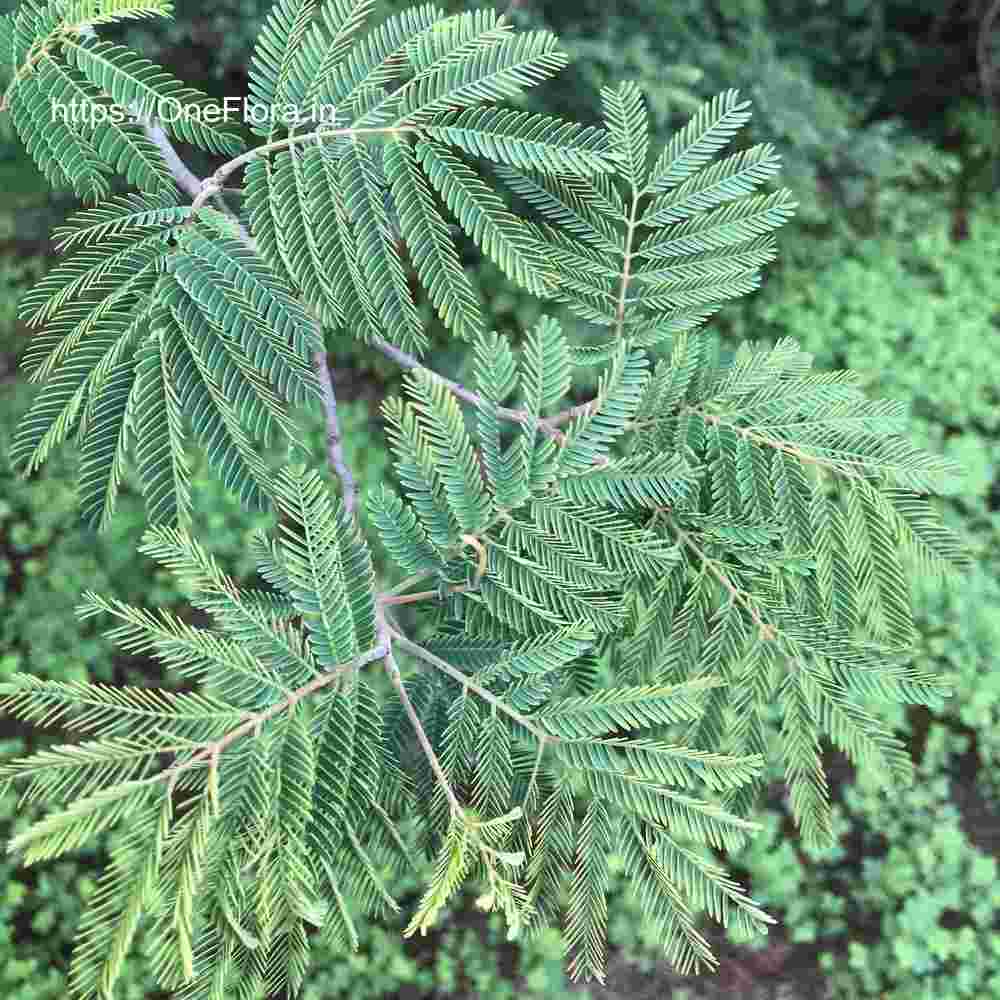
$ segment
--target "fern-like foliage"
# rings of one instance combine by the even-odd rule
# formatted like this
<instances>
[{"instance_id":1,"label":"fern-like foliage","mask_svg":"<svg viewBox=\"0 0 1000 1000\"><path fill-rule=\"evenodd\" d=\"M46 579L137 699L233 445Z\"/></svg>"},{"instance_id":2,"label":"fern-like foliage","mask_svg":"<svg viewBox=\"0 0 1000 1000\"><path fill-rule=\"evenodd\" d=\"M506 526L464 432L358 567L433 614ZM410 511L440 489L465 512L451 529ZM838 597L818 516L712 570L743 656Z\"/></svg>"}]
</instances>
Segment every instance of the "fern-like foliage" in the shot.
<instances>
[{"instance_id":1,"label":"fern-like foliage","mask_svg":"<svg viewBox=\"0 0 1000 1000\"><path fill-rule=\"evenodd\" d=\"M33 379L45 383L19 427L11 458L30 473L60 443L73 435L80 444L80 500L85 519L103 528L112 514L127 456L134 455L151 521L188 521L190 510L186 441L190 434L205 448L212 468L250 506L263 510L273 495L272 475L260 459L258 443L282 434L295 436L288 406L316 395L315 377L308 357L320 344L314 322L257 254L237 239L228 220L206 208L194 223L188 210L166 196L129 196L79 214L62 233L63 246L78 246L77 252L49 272L22 300L21 313L30 324L47 323L28 349L24 364Z\"/></svg>"},{"instance_id":2,"label":"fern-like foliage","mask_svg":"<svg viewBox=\"0 0 1000 1000\"><path fill-rule=\"evenodd\" d=\"M481 341L479 443L475 445L453 398L433 376L417 375L407 384L414 403L389 402L385 410L407 503L384 487L371 498L371 513L394 558L409 572L433 573L446 595L441 626L457 630L470 642L538 637L554 627L593 631L599 647L614 659L622 683L650 686L718 679L685 734L692 748L765 754L763 710L777 702L785 718L782 745L796 816L808 841L823 844L829 837L829 807L816 740L822 732L858 766L870 766L891 783L908 780L911 768L906 748L857 702L864 697L935 705L947 691L940 680L905 665L913 635L907 592L907 566L938 572L963 564L967 556L921 494L951 486L955 470L939 459L915 449L897 434L899 407L866 399L850 373L811 373L810 358L786 341L770 349L743 349L724 365L700 356L701 339L678 336L670 359L650 370L641 352L622 353L602 376L599 403L558 439L537 431L542 414L530 406L559 381L568 348L558 326L546 321L528 335L520 372L495 336ZM502 446L495 406L520 382L528 418ZM640 704L636 716L597 716L605 730L637 728L651 735L677 719L645 714ZM754 798L753 786L726 791L726 803L745 816ZM554 693L547 687L518 697L548 699ZM621 456L608 455L607 445L618 438Z\"/></svg>"},{"instance_id":3,"label":"fern-like foliage","mask_svg":"<svg viewBox=\"0 0 1000 1000\"><path fill-rule=\"evenodd\" d=\"M679 739L687 754L726 752L741 760L768 753L764 710L777 704L783 721L779 741L796 819L808 844L830 842L830 807L819 742L824 737L891 786L911 779L907 748L861 703L871 699L935 705L947 694L947 682L907 666L913 633L906 578L911 566L939 574L966 564L964 549L937 518L926 494L953 489L957 469L902 437L906 413L897 403L867 399L850 372L819 373L791 341L764 349L746 345L722 362L692 329L725 298L747 290L773 249L766 231L787 217L788 198L751 192L773 172L773 151L761 148L711 165L709 157L745 118L745 106L729 93L700 112L650 171L641 97L628 86L606 94L607 126L620 155L619 188L606 176L550 182L508 170L503 175L552 223L534 227L540 243L560 233L562 289L601 280L605 314L577 310L611 329L612 338L598 350L573 350L557 323L546 319L528 333L519 359L498 334L476 342L478 411L472 428L443 381L422 371L407 378L408 403L390 399L384 409L405 500L386 487L371 496L370 512L393 556L407 572L433 575L441 594L442 649L454 665L478 665L483 642L533 641L555 627L594 634L594 648L610 665L612 682L583 698L532 679L513 683L508 696L523 710L561 704L570 714L549 732L567 738L627 733L660 746ZM590 813L576 863L590 872L612 816L632 824L630 864L651 911L661 914L669 953L682 968L698 968L708 953L686 904L675 897L658 836L670 830L725 848L733 831L725 819L656 814L643 781L656 779L637 745L623 752L637 771L625 787L611 778L613 750L578 752L575 745L555 750L562 763L594 771L583 784L613 811ZM593 872L590 887L571 891L569 935L573 971L599 974L603 873ZM558 431L551 421L578 365L604 364L596 397ZM705 682L690 721L656 707L658 689ZM752 778L718 791L729 816L748 816L759 789ZM644 290L643 247L656 248L656 294ZM654 365L646 349L665 338L671 355ZM553 850L571 864L564 827ZM586 301L574 288L564 299L575 307ZM500 417L517 412L513 429Z\"/></svg>"},{"instance_id":4,"label":"fern-like foliage","mask_svg":"<svg viewBox=\"0 0 1000 1000\"><path fill-rule=\"evenodd\" d=\"M40 109L57 94L127 104L149 119L157 99L201 100L145 61L92 35L95 24L164 11L123 1L30 4L0 23L13 75L5 100L28 147L52 181L103 198L114 170L140 189L81 211L57 236L68 256L23 299L22 316L41 330L25 360L41 391L16 435L13 457L30 473L68 436L80 442L80 504L92 524L108 523L125 465L134 459L153 523L142 549L177 575L213 628L87 594L81 613L111 615L124 650L154 655L198 689L184 694L15 677L0 689L5 712L82 736L0 767L53 810L11 843L28 864L60 856L112 827L125 827L81 929L71 977L76 996L107 1000L141 925L158 979L181 998L294 996L304 980L312 937L356 949L352 899L373 915L398 908L392 876L410 863L426 868L427 885L405 932L426 932L461 885L478 882L482 909L502 911L514 935L561 923L574 977L604 977L609 852L623 855L629 882L680 971L710 969L715 961L698 925L703 913L752 936L772 921L719 865L716 855L744 843L767 754L778 747L803 840L827 844L832 832L821 739L891 786L910 780L909 752L868 707L873 699L936 705L947 681L910 668L909 572L944 573L968 558L928 499L954 485L955 469L907 443L901 406L866 398L852 374L812 372L811 359L788 340L722 357L695 330L728 300L752 291L794 206L787 191L765 192L779 162L768 144L718 157L750 114L734 91L712 100L654 157L642 95L632 84L604 91L604 127L585 127L499 106L558 70L565 60L547 32L519 33L492 11L447 17L428 4L365 31L371 0L277 0L250 62L250 93L261 106L335 104L336 120L254 125L259 145L225 162L183 206L158 144L137 126L103 132L46 127ZM398 481L369 491L369 519L405 581L391 593L377 594L370 553L347 503L332 498L317 473L264 466L258 444L297 433L289 409L320 391L325 334L356 335L406 362L405 396L382 406ZM264 588L241 590L188 533L190 439L243 502L279 514L277 533L254 542ZM600 343L580 348L550 316L526 331L520 349L490 330L451 236L449 216L511 280L604 331ZM420 296L476 355L472 389L448 381L401 353L425 348ZM173 135L217 153L239 152L225 132L184 124ZM574 368L599 367L595 398L570 407ZM225 211L228 179L243 167L244 220ZM416 643L394 615L396 604L415 605L425 640ZM776 708L781 728L769 734L764 711Z\"/></svg>"},{"instance_id":5,"label":"fern-like foliage","mask_svg":"<svg viewBox=\"0 0 1000 1000\"><path fill-rule=\"evenodd\" d=\"M13 75L6 101L27 145L55 185L68 178L81 196L105 199L115 170L143 193L107 199L79 215L62 234L62 247L78 249L23 300L21 313L28 323L47 326L29 351L28 368L46 385L20 431L15 458L29 472L72 432L87 440L81 484L87 520L106 524L133 429L152 520L185 522L187 503L184 413L219 474L252 507L271 504L274 490L253 454L253 439L290 428L283 402L300 400L311 379L301 362L327 329L421 353L427 344L408 269L448 330L469 342L485 331L482 308L461 263L443 207L508 276L541 295L550 290L544 251L467 158L583 177L612 171L618 159L607 131L492 106L558 71L565 61L547 32L519 34L492 12L447 17L430 5L396 15L362 35L371 3L334 2L319 8L294 0L276 6L263 30L250 69L250 90L268 124L255 129L267 142L221 166L217 179L246 164L242 194L250 233L204 203L222 184L211 178L193 216L180 202L162 153L142 128L164 106L172 112L163 123L174 137L216 153L240 152L233 129L213 126L203 99L127 49L93 38L93 25L135 12L129 7L46 8L48 21L29 20L30 5L14 20ZM76 88L78 102L130 109L135 121L102 117L94 128L40 123L42 108L70 101L61 88ZM287 123L282 108L336 107L335 121ZM108 384L108 399L96 413L98 387ZM132 416L142 398L142 434Z\"/></svg>"},{"instance_id":6,"label":"fern-like foliage","mask_svg":"<svg viewBox=\"0 0 1000 1000\"><path fill-rule=\"evenodd\" d=\"M53 186L71 188L81 197L97 202L111 192L110 178L117 174L142 191L151 194L173 191L174 182L161 152L145 133L142 123L160 114L166 129L177 138L216 153L237 153L243 146L238 131L226 125L203 126L203 119L222 120L221 109L198 91L188 88L157 66L121 46L98 40L93 29L127 19L171 15L171 5L163 0L27 0L13 14L5 16L2 28L4 65L11 78L2 103L32 157Z\"/></svg>"},{"instance_id":7,"label":"fern-like foliage","mask_svg":"<svg viewBox=\"0 0 1000 1000\"><path fill-rule=\"evenodd\" d=\"M655 829L678 852L689 842L735 845L754 827L710 801L717 789L741 786L761 770L762 757L730 757L611 733L693 719L712 678L677 685L627 686L574 696L574 662L591 649L598 634L590 624L482 642L445 630L426 650L452 671L418 675L404 682L464 804L459 812L440 809L440 788L428 783L421 758L402 752L407 732L394 724L403 709L399 699L379 698L362 668L387 654L378 639L372 562L356 528L316 474L289 469L275 485L283 521L277 545L260 540L261 571L278 589L264 592L237 589L198 542L173 528L151 529L142 548L175 573L215 627L197 629L164 612L151 613L88 593L80 613L110 615L118 622L111 634L129 652L152 654L201 686L197 695L16 677L3 688L3 711L89 737L4 764L0 778L28 780L25 797L64 806L10 844L29 864L57 857L128 817L129 833L102 882L98 908L85 921L71 973L76 994L95 998L109 992L141 920L160 941L158 971L165 987L205 997L252 983L265 992L297 987L307 963L307 925L348 946L357 937L344 899L361 899L370 913L397 908L385 870L412 863L411 847L398 821L405 816L414 841L432 843L439 859L408 931L426 929L452 893L468 878L480 877L489 888L480 905L505 911L514 927L538 925L534 893L563 875L545 867L551 845L534 826L534 807L569 782L593 794L605 838L624 815ZM570 813L568 835L588 857L573 889L593 903L608 860L586 819L578 830ZM590 927L576 963L581 972L599 973L594 950L603 931L589 910L575 917ZM742 896L739 902L751 923L769 920ZM681 940L672 944L681 966L693 961ZM464 669L489 701L464 688ZM554 749L542 767L541 753L549 743Z\"/></svg>"},{"instance_id":8,"label":"fern-like foliage","mask_svg":"<svg viewBox=\"0 0 1000 1000\"><path fill-rule=\"evenodd\" d=\"M541 294L546 288L544 254L534 247L530 232L463 156L555 174L592 175L610 171L617 160L605 130L492 106L495 101L516 96L561 68L565 61L548 32L519 33L491 11L445 17L429 5L394 16L350 47L347 40L361 28L369 4L332 4L315 18L310 3L279 3L265 28L251 70L251 91L265 104L311 99L331 102L337 108L337 121L305 134L290 132L288 145L270 158L258 158L247 167L246 196L252 231L272 266L288 277L323 322L367 339L386 337L398 347L420 353L427 344L404 267L410 263L422 289L448 331L469 341L484 330L481 307L460 263L440 201L463 230L512 279Z\"/></svg>"},{"instance_id":9,"label":"fern-like foliage","mask_svg":"<svg viewBox=\"0 0 1000 1000\"><path fill-rule=\"evenodd\" d=\"M780 162L771 146L764 144L711 163L711 156L726 145L749 116L749 102L741 102L735 90L722 95L698 113L651 166L649 162L649 130L642 96L632 84L602 92L611 148L620 161L621 190L604 175L581 177L562 171L553 176L504 164L497 169L503 184L537 211L541 221L531 227L536 247L545 247L547 263L555 272L553 297L585 321L611 329L606 342L576 355L581 363L608 361L624 335L636 348L649 348L704 323L727 301L756 289L761 268L776 255L772 232L790 219L795 206L787 189L768 194L753 193L776 173Z\"/></svg>"}]
</instances>

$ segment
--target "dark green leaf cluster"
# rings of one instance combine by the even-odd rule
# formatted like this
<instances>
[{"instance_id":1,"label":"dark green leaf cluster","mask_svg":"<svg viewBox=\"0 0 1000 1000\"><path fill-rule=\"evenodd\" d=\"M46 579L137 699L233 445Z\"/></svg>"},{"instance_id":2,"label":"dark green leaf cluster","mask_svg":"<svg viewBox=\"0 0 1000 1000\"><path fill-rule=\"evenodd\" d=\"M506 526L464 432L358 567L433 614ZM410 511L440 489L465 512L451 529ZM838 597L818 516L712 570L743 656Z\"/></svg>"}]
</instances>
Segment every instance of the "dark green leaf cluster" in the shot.
<instances>
[{"instance_id":1,"label":"dark green leaf cluster","mask_svg":"<svg viewBox=\"0 0 1000 1000\"><path fill-rule=\"evenodd\" d=\"M86 517L98 525L107 522L133 429L153 521L186 520L185 416L220 477L251 506L263 506L273 491L253 453L255 440L278 430L293 441L284 406L310 392L312 377L304 363L324 328L421 352L427 344L407 267L450 332L469 341L485 329L481 306L461 262L441 205L510 278L542 295L548 288L542 247L461 154L550 173L588 174L610 171L617 160L606 131L479 104L519 93L562 66L549 33L516 34L503 18L484 13L446 18L431 5L396 15L359 38L371 4L334 2L317 9L310 3L278 4L262 34L251 67L251 92L269 114L264 146L227 162L204 188L197 225L173 188L126 176L146 193L118 197L80 213L62 234L61 246L78 250L22 301L22 315L30 324L47 324L27 358L34 379L47 383L20 433L14 458L29 472L71 433L79 435L86 453L81 479ZM38 109L23 94L53 62L52 48L65 48L72 72L92 71L94 91L149 120L162 101L190 102L144 60L92 40L69 13L53 5L54 28L28 44L7 96L13 110L41 128ZM252 235L203 204L230 172L246 164L242 195ZM237 152L225 129L191 125L173 135L218 152ZM288 106L337 108L337 120L283 125L280 111ZM127 126L152 149L161 174L167 168L139 125ZM205 120L194 113L170 115L188 123ZM44 129L51 148L62 126ZM39 102L60 101L57 94L40 93ZM74 129L74 140L86 141L87 129Z\"/></svg>"},{"instance_id":2,"label":"dark green leaf cluster","mask_svg":"<svg viewBox=\"0 0 1000 1000\"><path fill-rule=\"evenodd\" d=\"M686 684L633 686L573 695L582 675L575 665L592 645L592 630L562 628L519 640L469 640L445 631L427 649L457 666L448 675L421 674L405 684L465 808L450 815L424 759L409 752L401 699L379 698L361 668L386 653L377 642L372 563L354 525L315 474L283 472L277 487L283 522L280 541L258 540L258 568L276 590L239 590L198 543L173 529L153 529L142 548L172 570L216 627L198 629L165 612L151 613L89 593L80 612L110 614L120 622L110 635L127 651L151 653L200 687L195 694L17 677L4 688L4 712L81 734L83 738L4 765L3 778L29 780L25 796L64 806L11 843L28 863L58 857L128 816L129 832L99 889L99 900L83 926L72 973L76 992L95 997L111 987L143 915L157 941L158 976L185 997L270 992L300 983L309 948L308 926L349 947L356 937L344 898L361 899L372 914L397 907L385 867L412 864L411 843L430 845L440 862L410 929L424 928L465 877L481 877L490 886L485 908L502 907L513 926L536 926L553 913L575 849L589 854L587 865L572 875L568 935L577 972L599 973L604 946L599 887L607 877L607 837L623 821L636 839L635 871L656 882L664 865L682 865L685 891L734 909L750 928L768 919L739 890L684 846L688 842L737 845L752 825L717 808L707 795L743 784L759 772L762 759L701 752L671 743L612 734L692 720L711 678ZM711 959L685 902L660 888L652 899L670 929L674 908L685 918L669 949L684 968ZM576 822L573 789L596 795L588 816ZM540 755L549 742L556 752L544 766ZM485 703L467 685L478 690L497 693Z\"/></svg>"},{"instance_id":3,"label":"dark green leaf cluster","mask_svg":"<svg viewBox=\"0 0 1000 1000\"><path fill-rule=\"evenodd\" d=\"M485 329L481 305L463 268L442 206L485 255L510 278L539 295L547 289L542 258L528 230L462 155L549 174L589 175L611 170L615 161L606 132L547 117L493 107L493 101L516 96L558 70L566 61L546 32L516 33L502 17L484 11L447 17L430 5L396 15L351 46L352 36L361 29L369 4L332 3L322 8L317 22L311 3L279 3L264 29L251 70L251 90L263 101L319 102L336 108L337 118L312 132L290 132L288 146L247 166L246 197L253 233L272 266L291 281L322 322L368 340L385 337L402 349L422 352L428 344L405 268L411 266L420 287L448 331L467 341Z\"/></svg>"},{"instance_id":4,"label":"dark green leaf cluster","mask_svg":"<svg viewBox=\"0 0 1000 1000\"><path fill-rule=\"evenodd\" d=\"M76 215L61 234L63 247L77 250L22 297L21 313L30 324L46 323L44 332L34 338L23 362L33 380L45 383L20 425L11 450L11 459L29 473L44 461L53 448L72 435L80 442L79 495L85 519L103 528L111 516L127 456L133 453L152 522L189 521L190 471L186 446L189 433L205 448L212 470L252 508L268 507L273 490L270 473L259 456L258 445L279 433L293 440L295 433L288 406L317 395L310 355L319 345L316 327L290 291L253 250L240 241L228 218L205 208L196 221L169 196L128 195Z\"/></svg>"}]
</instances>

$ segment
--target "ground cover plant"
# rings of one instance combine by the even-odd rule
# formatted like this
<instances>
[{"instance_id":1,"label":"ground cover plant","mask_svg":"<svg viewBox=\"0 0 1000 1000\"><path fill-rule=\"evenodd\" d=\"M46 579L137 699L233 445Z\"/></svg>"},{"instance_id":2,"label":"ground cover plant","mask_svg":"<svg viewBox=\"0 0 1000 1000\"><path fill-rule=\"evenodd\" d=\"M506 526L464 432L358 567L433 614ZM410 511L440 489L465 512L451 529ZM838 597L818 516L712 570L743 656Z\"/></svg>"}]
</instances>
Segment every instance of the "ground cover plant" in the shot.
<instances>
[{"instance_id":1,"label":"ground cover plant","mask_svg":"<svg viewBox=\"0 0 1000 1000\"><path fill-rule=\"evenodd\" d=\"M141 923L156 980L179 996L270 996L301 989L315 938L347 952L359 944L354 908L376 916L399 909L391 887L412 866L426 879L403 933L427 932L461 886L476 883L480 908L502 914L513 937L560 926L572 976L603 978L611 849L671 962L683 972L711 969L716 959L697 925L702 912L749 938L774 922L722 868L715 854L746 844L769 747L764 715L778 711L780 760L802 842L816 847L834 839L819 737L825 735L871 777L895 788L913 778L908 749L860 701L940 705L948 679L909 665L915 635L905 574L940 575L967 558L926 497L957 488L957 466L907 441L902 404L868 398L851 372L822 373L791 338L721 356L698 330L725 302L753 291L795 206L787 190L766 191L780 160L767 142L726 152L751 112L735 90L708 101L662 149L651 149L643 94L629 82L602 90L603 124L583 126L501 105L558 72L567 60L548 31L519 32L492 11L447 16L427 4L367 28L368 2L280 0L264 25L250 61L250 96L265 113L246 130L224 124L208 99L100 33L105 24L168 13L156 2L27 3L0 22L11 75L2 103L45 177L90 202L56 234L66 258L22 298L21 316L36 331L22 363L41 388L10 445L11 460L30 476L70 437L79 445L79 507L89 525L111 527L122 480L133 467L151 526L139 548L175 575L199 621L87 591L81 617L108 616L125 652L151 654L188 687L159 689L14 675L3 684L3 710L24 722L56 724L79 738L4 764L0 777L26 784L22 802L48 810L9 845L29 865L79 850L110 828L121 834L79 928L70 981L77 996L111 996ZM403 396L383 402L397 485L370 490L362 523L327 362L328 347L352 336L407 370ZM272 521L252 542L261 584L243 587L221 569L195 524L190 451L196 442L220 484ZM516 286L588 323L595 333L578 343L548 314L524 332L520 348L489 328L456 246L455 227ZM422 360L429 342L420 304L472 355L471 387L447 379ZM322 412L338 497L309 461L294 413L305 405ZM223 161L204 181L186 169L175 144L193 145ZM369 534L404 577L389 589L376 588ZM598 376L590 402L568 405L578 370ZM65 120L54 107L85 107L83 123ZM264 459L264 447L285 452L279 469Z\"/></svg>"}]
</instances>

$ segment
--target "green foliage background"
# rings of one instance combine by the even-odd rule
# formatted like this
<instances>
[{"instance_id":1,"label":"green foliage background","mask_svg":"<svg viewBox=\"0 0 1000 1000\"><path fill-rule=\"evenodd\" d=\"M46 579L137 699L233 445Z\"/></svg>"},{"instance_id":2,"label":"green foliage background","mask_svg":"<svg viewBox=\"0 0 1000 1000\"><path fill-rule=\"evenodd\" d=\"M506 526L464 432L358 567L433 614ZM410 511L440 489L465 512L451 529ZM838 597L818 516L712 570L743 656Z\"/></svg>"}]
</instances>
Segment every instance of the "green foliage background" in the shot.
<instances>
[{"instance_id":1,"label":"green foliage background","mask_svg":"<svg viewBox=\"0 0 1000 1000\"><path fill-rule=\"evenodd\" d=\"M734 861L758 898L784 925L753 954L733 944L716 984L686 984L697 996L769 996L754 980L790 984L790 997L821 996L807 984L823 980L833 998L1000 998L1000 776L1000 476L1000 345L996 307L1000 283L1000 213L993 190L992 120L976 90L974 7L921 0L670 0L511 5L513 18L557 31L574 60L569 71L539 92L536 108L586 121L597 116L599 87L630 77L643 87L661 140L703 97L736 86L755 101L749 142L772 141L785 159L784 179L802 204L764 289L712 325L723 340L796 338L823 368L850 367L866 374L873 392L910 402L919 444L958 458L969 472L965 490L945 510L978 550L978 566L951 591L922 585L917 596L921 667L955 674L955 694L943 713L901 712L891 720L921 762L914 788L888 797L856 782L845 763L836 790L840 845L829 852L805 852L791 838L780 793L762 809L766 832ZM46 232L68 202L45 196L31 166L0 133L0 679L19 669L47 677L156 680L148 664L115 656L89 623L77 623L71 610L85 587L130 602L180 606L180 594L135 551L144 520L138 497L127 489L110 533L95 537L78 524L70 453L25 483L5 463L7 436L34 391L16 376L23 338L13 321L15 299L45 267ZM368 927L357 956L320 956L305 997L568 997L556 940L517 949L468 902L433 937L405 943L392 924ZM85 856L28 874L0 861L0 995L25 1000L59 998L80 901L92 888L95 857ZM126 30L179 75L216 94L243 93L242 64L267 5L263 0L225 0L210 7L181 0L172 26ZM335 349L348 458L365 488L387 476L388 462L373 405L396 381L390 364L354 342ZM686 995L654 960L657 951L621 892L614 892L609 923L619 952L605 996L635 995L637 983L663 997ZM249 573L246 542L256 523L206 475L196 488L197 529L231 573ZM494 268L482 264L475 275L495 326L508 332L532 325L540 306L507 288ZM0 755L23 753L27 734L0 720ZM123 998L150 997L141 962L132 962ZM303 431L323 469L323 434L316 415L304 414ZM12 797L0 799L0 836L5 841L17 828ZM435 356L435 367L462 376L460 351ZM449 10L487 5L455 1Z\"/></svg>"}]
</instances>

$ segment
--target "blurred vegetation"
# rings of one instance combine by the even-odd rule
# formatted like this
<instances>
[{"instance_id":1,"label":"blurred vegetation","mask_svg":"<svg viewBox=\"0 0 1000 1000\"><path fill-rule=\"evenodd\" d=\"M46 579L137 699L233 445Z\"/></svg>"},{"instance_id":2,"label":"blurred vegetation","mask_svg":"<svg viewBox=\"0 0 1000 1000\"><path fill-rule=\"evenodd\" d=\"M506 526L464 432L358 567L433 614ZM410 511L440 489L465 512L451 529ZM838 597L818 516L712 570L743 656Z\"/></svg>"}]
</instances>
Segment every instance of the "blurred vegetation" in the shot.
<instances>
[{"instance_id":1,"label":"blurred vegetation","mask_svg":"<svg viewBox=\"0 0 1000 1000\"><path fill-rule=\"evenodd\" d=\"M1000 454L1000 208L995 204L997 122L983 95L977 44L985 3L926 0L583 0L556 5L515 0L510 15L524 26L550 26L575 58L567 72L532 98L534 108L583 120L596 119L600 86L629 77L642 85L662 140L702 98L735 86L755 101L751 142L774 142L802 208L782 238L782 256L759 294L723 312L712 328L725 343L793 336L825 367L856 367L876 392L909 402L919 443L949 453L968 468L967 488L944 507L978 552L977 568L951 588L914 581L921 632L916 665L953 675L955 693L945 712L899 711L891 721L913 747L920 777L912 789L887 796L856 782L846 762L831 755L840 843L833 851L806 853L795 841L777 772L761 814L765 832L732 862L781 925L768 940L726 948L718 979L677 989L620 883L608 899L615 956L609 988L591 996L772 996L878 1000L1000 998L1000 898L996 867L1000 844ZM0 678L19 669L50 677L163 682L145 663L115 654L90 623L77 623L71 609L87 587L131 602L183 606L183 595L134 551L145 520L135 492L126 489L110 533L94 537L76 521L73 455L65 453L26 483L13 477L5 461L7 436L34 391L15 372L25 333L14 324L15 299L45 268L49 229L72 202L44 190L34 169L0 125ZM357 955L323 954L309 982L306 999L358 998L569 997L556 939L516 946L467 900L428 938L403 942L396 923L367 926ZM25 872L0 859L0 997L52 1000L63 995L68 949L83 897L93 889L93 855ZM268 0L178 1L173 23L129 26L130 40L190 82L216 94L243 94L243 66ZM332 343L348 457L364 488L389 474L376 403L397 384L398 371L372 351L344 338ZM206 476L196 489L199 529L230 573L247 575L246 538L265 519L249 517ZM512 334L536 320L542 306L505 286L500 274L468 257L496 327ZM437 336L431 353L435 367L462 378L465 352ZM324 470L322 425L317 413L302 416L304 452ZM0 722L0 754L22 753L29 734ZM121 997L154 1000L137 960ZM13 798L0 798L0 838L16 829ZM455 11L488 4L443 0L438 4ZM383 12L405 5L382 0Z\"/></svg>"}]
</instances>

